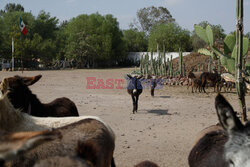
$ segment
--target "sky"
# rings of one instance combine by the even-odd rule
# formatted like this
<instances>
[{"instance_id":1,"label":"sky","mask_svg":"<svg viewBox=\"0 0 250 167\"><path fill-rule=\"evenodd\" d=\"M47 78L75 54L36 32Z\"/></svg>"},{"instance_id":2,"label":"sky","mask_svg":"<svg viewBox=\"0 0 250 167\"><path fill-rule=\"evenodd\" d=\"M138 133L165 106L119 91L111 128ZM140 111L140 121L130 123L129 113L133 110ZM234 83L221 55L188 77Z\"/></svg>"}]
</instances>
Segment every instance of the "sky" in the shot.
<instances>
[{"instance_id":1,"label":"sky","mask_svg":"<svg viewBox=\"0 0 250 167\"><path fill-rule=\"evenodd\" d=\"M161 6L167 8L180 26L193 32L193 25L201 22L202 21L207 21L212 24L220 24L224 29L226 33L230 33L236 29L236 0L0 0L0 9L3 9L7 3L19 3L24 7L26 12L31 11L33 15L37 16L41 10L48 12L53 16L56 16L61 21L68 20L81 14L91 14L97 12L104 15L107 14L112 14L118 21L121 29L128 29L130 22L131 24L135 18L136 20L136 12L140 9L145 7L156 6L156 7ZM244 33L250 32L250 0L244 0Z\"/></svg>"}]
</instances>

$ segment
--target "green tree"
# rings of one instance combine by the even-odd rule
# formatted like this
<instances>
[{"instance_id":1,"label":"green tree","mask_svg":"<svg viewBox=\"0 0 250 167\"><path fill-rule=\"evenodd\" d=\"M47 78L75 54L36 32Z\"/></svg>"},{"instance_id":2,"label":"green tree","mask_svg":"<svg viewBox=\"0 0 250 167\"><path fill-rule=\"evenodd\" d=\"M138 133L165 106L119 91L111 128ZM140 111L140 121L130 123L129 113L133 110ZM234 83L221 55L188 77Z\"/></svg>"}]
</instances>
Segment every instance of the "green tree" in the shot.
<instances>
[{"instance_id":1,"label":"green tree","mask_svg":"<svg viewBox=\"0 0 250 167\"><path fill-rule=\"evenodd\" d=\"M46 12L42 10L38 15L34 23L32 30L33 31L37 33L44 39L55 39L56 37L56 31L58 30L58 26L57 25L59 21L56 17L52 17L51 18L50 13L46 13Z\"/></svg>"},{"instance_id":2,"label":"green tree","mask_svg":"<svg viewBox=\"0 0 250 167\"><path fill-rule=\"evenodd\" d=\"M72 59L72 58L78 61L80 67L84 67L88 66L92 67L103 66L110 66L118 63L123 55L124 45L122 39L123 35L120 29L119 30L119 25L116 19L112 15L108 15L102 16L98 13L96 14L86 15L84 14L72 19L65 27L65 32L67 37L66 46L67 51L66 52L67 57Z\"/></svg>"},{"instance_id":3,"label":"green tree","mask_svg":"<svg viewBox=\"0 0 250 167\"><path fill-rule=\"evenodd\" d=\"M16 60L23 60L24 67L34 67L38 64L35 63L37 59L41 59L42 62L46 65L51 64L52 60L56 59L57 51L61 48L57 47L57 42L61 36L57 35L59 30L57 25L58 23L58 19L54 17L51 17L49 13L42 11L39 14L36 19L31 13L24 12L20 6L6 5L8 7L4 10L4 14L0 16L0 21L1 25L0 34L1 38L0 39L0 54L2 58L11 59L11 44L12 38L14 38L15 48L15 56ZM28 34L26 36L22 35L19 26L19 17L21 17L26 25L28 30ZM65 47L61 45L60 47Z\"/></svg>"},{"instance_id":4,"label":"green tree","mask_svg":"<svg viewBox=\"0 0 250 167\"><path fill-rule=\"evenodd\" d=\"M144 32L140 32L136 29L128 29L123 31L124 37L125 42L127 47L128 52L140 52L147 51L147 45L148 43L146 35Z\"/></svg>"},{"instance_id":5,"label":"green tree","mask_svg":"<svg viewBox=\"0 0 250 167\"><path fill-rule=\"evenodd\" d=\"M203 21L198 24L199 25L203 28L206 28L209 24L212 29L214 33L214 37L215 41L223 41L224 37L225 39L226 33L225 35L224 30L221 25L213 25L206 21ZM207 45L206 44L203 40L199 38L197 34L196 34L194 30L191 37L192 45L193 48L196 52L199 48L203 48Z\"/></svg>"},{"instance_id":6,"label":"green tree","mask_svg":"<svg viewBox=\"0 0 250 167\"><path fill-rule=\"evenodd\" d=\"M8 5L7 3L4 9L5 10L0 10L0 15L4 15L5 13L19 11L20 12L24 12L24 7L22 5L13 3L8 3Z\"/></svg>"},{"instance_id":7,"label":"green tree","mask_svg":"<svg viewBox=\"0 0 250 167\"><path fill-rule=\"evenodd\" d=\"M149 35L148 46L149 50L156 51L157 49L157 43L161 51L164 44L166 51L171 52L175 51L176 53L180 49L184 51L191 51L192 49L190 42L190 32L186 30L181 28L178 24L174 23L170 23L166 24L163 24L154 26L152 29L152 30Z\"/></svg>"},{"instance_id":8,"label":"green tree","mask_svg":"<svg viewBox=\"0 0 250 167\"><path fill-rule=\"evenodd\" d=\"M137 13L137 17L142 29L142 30L148 34L152 28L152 27L156 25L163 24L171 23L175 22L175 20L167 9L163 7L158 7L150 6L152 7L144 8L140 9Z\"/></svg>"},{"instance_id":9,"label":"green tree","mask_svg":"<svg viewBox=\"0 0 250 167\"><path fill-rule=\"evenodd\" d=\"M16 57L20 57L22 52L21 52L17 49L19 48L25 49L26 46L20 46L18 45L22 45L26 42L20 43L22 42L16 42L21 40L20 38L21 34L19 26L19 17L21 16L24 21L25 19L25 24L28 25L32 25L34 21L34 16L30 13L22 12L18 11L14 11L12 12L8 12L4 14L1 18L1 23L2 21L0 32L1 35L2 33L2 38L0 39L1 43L0 54L1 54L3 58L10 59L11 57L11 44L12 38L14 38L15 44L15 55ZM27 33L29 34L22 38L22 40L28 39L32 38L30 33ZM30 29L29 28L28 26L28 32Z\"/></svg>"},{"instance_id":10,"label":"green tree","mask_svg":"<svg viewBox=\"0 0 250 167\"><path fill-rule=\"evenodd\" d=\"M65 30L66 26L68 23L69 22L66 21L62 22L59 26L57 31L56 32L56 40L55 42L57 50L56 53L56 59L59 60L63 60L65 59L66 51L66 47L65 49L67 38L67 37L65 33Z\"/></svg>"}]
</instances>

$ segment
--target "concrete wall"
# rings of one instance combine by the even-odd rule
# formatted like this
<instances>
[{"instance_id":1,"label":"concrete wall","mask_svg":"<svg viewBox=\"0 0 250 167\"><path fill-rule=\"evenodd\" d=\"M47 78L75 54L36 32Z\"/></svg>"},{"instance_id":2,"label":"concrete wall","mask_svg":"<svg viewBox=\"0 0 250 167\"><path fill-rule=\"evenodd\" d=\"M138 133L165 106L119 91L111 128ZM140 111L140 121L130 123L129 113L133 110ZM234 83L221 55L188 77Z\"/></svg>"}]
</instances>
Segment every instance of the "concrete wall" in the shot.
<instances>
[{"instance_id":1,"label":"concrete wall","mask_svg":"<svg viewBox=\"0 0 250 167\"><path fill-rule=\"evenodd\" d=\"M151 53L149 52L130 52L129 51L128 56L129 59L135 61L133 62L140 61L140 59L143 54L144 57L147 53L149 55L149 59L151 59ZM172 54L173 59L177 57L179 57L179 52L169 52L165 54L166 58L166 61L169 57L169 60ZM157 52L153 52L153 57L154 59L158 57L158 53ZM183 52L183 56L189 55L192 52Z\"/></svg>"}]
</instances>

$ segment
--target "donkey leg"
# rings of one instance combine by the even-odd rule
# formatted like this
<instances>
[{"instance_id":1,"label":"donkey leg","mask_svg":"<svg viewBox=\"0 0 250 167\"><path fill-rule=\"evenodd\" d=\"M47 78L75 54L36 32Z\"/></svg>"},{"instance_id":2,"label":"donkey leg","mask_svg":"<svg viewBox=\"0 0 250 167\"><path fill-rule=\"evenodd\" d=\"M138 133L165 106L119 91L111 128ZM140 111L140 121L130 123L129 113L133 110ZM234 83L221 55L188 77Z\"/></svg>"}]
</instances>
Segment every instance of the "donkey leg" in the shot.
<instances>
[{"instance_id":1,"label":"donkey leg","mask_svg":"<svg viewBox=\"0 0 250 167\"><path fill-rule=\"evenodd\" d=\"M206 83L206 79L202 80L202 89L204 92L205 93L206 93L205 88L207 84Z\"/></svg>"},{"instance_id":2,"label":"donkey leg","mask_svg":"<svg viewBox=\"0 0 250 167\"><path fill-rule=\"evenodd\" d=\"M151 88L151 96L154 97L154 88Z\"/></svg>"},{"instance_id":3,"label":"donkey leg","mask_svg":"<svg viewBox=\"0 0 250 167\"><path fill-rule=\"evenodd\" d=\"M132 95L131 94L133 105L133 112L132 110L133 114L134 114L136 107L136 101L134 96Z\"/></svg>"},{"instance_id":4,"label":"donkey leg","mask_svg":"<svg viewBox=\"0 0 250 167\"><path fill-rule=\"evenodd\" d=\"M136 96L136 111L135 109L136 113L138 109L138 104L139 96Z\"/></svg>"}]
</instances>

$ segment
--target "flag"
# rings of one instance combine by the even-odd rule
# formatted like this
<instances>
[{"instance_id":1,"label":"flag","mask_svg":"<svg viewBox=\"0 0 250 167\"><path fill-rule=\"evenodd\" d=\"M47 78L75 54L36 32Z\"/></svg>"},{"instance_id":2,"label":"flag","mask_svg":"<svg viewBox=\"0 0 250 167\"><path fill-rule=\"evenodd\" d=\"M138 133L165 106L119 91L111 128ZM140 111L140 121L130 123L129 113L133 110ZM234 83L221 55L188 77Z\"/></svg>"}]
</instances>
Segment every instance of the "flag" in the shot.
<instances>
[{"instance_id":1,"label":"flag","mask_svg":"<svg viewBox=\"0 0 250 167\"><path fill-rule=\"evenodd\" d=\"M21 18L21 16L19 20L19 25L22 33L25 35L26 35L28 31L27 32L27 27L26 26Z\"/></svg>"}]
</instances>

